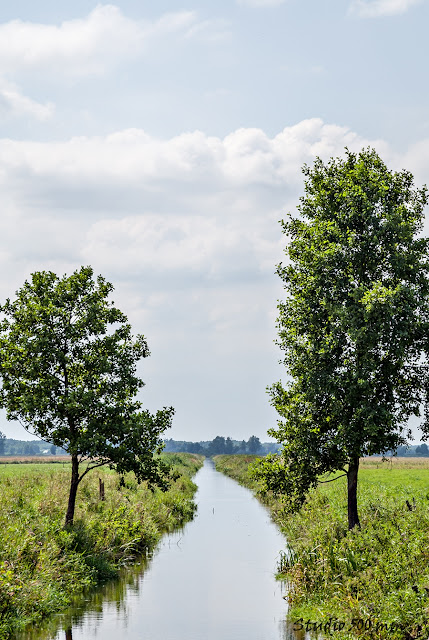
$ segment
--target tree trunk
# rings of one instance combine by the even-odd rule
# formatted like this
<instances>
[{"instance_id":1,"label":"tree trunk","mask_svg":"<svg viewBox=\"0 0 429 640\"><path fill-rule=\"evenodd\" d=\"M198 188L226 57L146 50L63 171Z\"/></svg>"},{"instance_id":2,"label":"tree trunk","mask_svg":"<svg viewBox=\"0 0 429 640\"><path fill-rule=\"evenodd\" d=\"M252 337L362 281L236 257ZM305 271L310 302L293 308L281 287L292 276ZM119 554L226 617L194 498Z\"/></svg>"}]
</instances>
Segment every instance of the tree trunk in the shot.
<instances>
[{"instance_id":1,"label":"tree trunk","mask_svg":"<svg viewBox=\"0 0 429 640\"><path fill-rule=\"evenodd\" d=\"M356 457L350 460L347 475L348 501L348 524L349 530L353 529L356 526L360 527L357 505L357 487L359 463L359 457Z\"/></svg>"},{"instance_id":2,"label":"tree trunk","mask_svg":"<svg viewBox=\"0 0 429 640\"><path fill-rule=\"evenodd\" d=\"M76 497L79 481L79 463L77 455L73 453L72 458L72 474L71 478L69 498L68 505L65 522L65 526L73 524L74 515L75 507Z\"/></svg>"}]
</instances>

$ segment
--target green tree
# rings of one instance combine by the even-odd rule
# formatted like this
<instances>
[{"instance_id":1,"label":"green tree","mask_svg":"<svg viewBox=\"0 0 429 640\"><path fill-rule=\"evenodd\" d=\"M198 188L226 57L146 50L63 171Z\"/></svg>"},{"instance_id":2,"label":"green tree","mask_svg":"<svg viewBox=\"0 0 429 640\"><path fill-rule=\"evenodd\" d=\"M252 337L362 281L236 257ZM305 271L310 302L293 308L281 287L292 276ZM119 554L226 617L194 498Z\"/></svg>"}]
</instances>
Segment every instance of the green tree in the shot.
<instances>
[{"instance_id":1,"label":"green tree","mask_svg":"<svg viewBox=\"0 0 429 640\"><path fill-rule=\"evenodd\" d=\"M425 443L424 443L419 446L417 446L415 451L418 456L429 456L429 449L427 444Z\"/></svg>"},{"instance_id":2,"label":"green tree","mask_svg":"<svg viewBox=\"0 0 429 640\"><path fill-rule=\"evenodd\" d=\"M231 438L229 437L227 437L225 441L225 454L229 454L230 455L234 453L234 444Z\"/></svg>"},{"instance_id":3,"label":"green tree","mask_svg":"<svg viewBox=\"0 0 429 640\"><path fill-rule=\"evenodd\" d=\"M222 436L217 436L209 443L208 450L208 455L210 456L214 455L225 454L226 444L226 439Z\"/></svg>"},{"instance_id":4,"label":"green tree","mask_svg":"<svg viewBox=\"0 0 429 640\"><path fill-rule=\"evenodd\" d=\"M256 454L261 451L262 446L259 438L255 436L251 436L248 441L247 444L247 451L251 454Z\"/></svg>"},{"instance_id":5,"label":"green tree","mask_svg":"<svg viewBox=\"0 0 429 640\"><path fill-rule=\"evenodd\" d=\"M192 453L200 454L204 454L204 450L200 442L186 442L183 448L185 452Z\"/></svg>"},{"instance_id":6,"label":"green tree","mask_svg":"<svg viewBox=\"0 0 429 640\"><path fill-rule=\"evenodd\" d=\"M247 444L245 440L242 440L239 445L239 449L238 449L240 453L245 454L247 451Z\"/></svg>"},{"instance_id":7,"label":"green tree","mask_svg":"<svg viewBox=\"0 0 429 640\"><path fill-rule=\"evenodd\" d=\"M6 436L1 431L0 434L0 456L4 456L5 454L5 444Z\"/></svg>"},{"instance_id":8,"label":"green tree","mask_svg":"<svg viewBox=\"0 0 429 640\"><path fill-rule=\"evenodd\" d=\"M373 149L365 149L357 155L347 150L345 158L331 159L326 164L318 157L312 167L304 166L305 193L298 208L300 216L281 223L290 240L285 250L289 262L276 267L286 289L286 299L278 305L279 346L284 352L284 363L290 378L285 384L277 383L270 388L271 401L280 416L277 428L269 431L283 446L282 452L263 461L256 472L264 488L286 496L291 509L299 509L310 488L316 486L323 474L341 471L347 476L349 529L358 524L357 486L360 457L395 450L411 436L406 422L412 414L418 415L424 384L420 360L425 338L429 287L427 254L428 240L420 235L427 196L427 188L415 189L411 172L391 172Z\"/></svg>"},{"instance_id":9,"label":"green tree","mask_svg":"<svg viewBox=\"0 0 429 640\"><path fill-rule=\"evenodd\" d=\"M39 449L37 445L33 443L29 442L26 442L22 447L22 451L23 455L30 456L40 455L39 454Z\"/></svg>"},{"instance_id":10,"label":"green tree","mask_svg":"<svg viewBox=\"0 0 429 640\"><path fill-rule=\"evenodd\" d=\"M73 522L78 485L88 472L105 464L121 473L133 471L140 480L166 487L166 467L155 454L163 448L160 436L171 423L173 408L164 408L152 416L135 397L143 382L136 374L136 365L140 359L149 355L147 343L142 334L133 339L127 317L107 299L113 288L101 275L94 279L91 267L83 267L71 275L60 278L52 272L35 272L18 292L14 301L7 300L0 310L3 316L0 334L0 372L2 379L0 402L6 409L8 420L18 420L30 432L57 447L61 447L71 455L72 468L66 525Z\"/></svg>"},{"instance_id":11,"label":"green tree","mask_svg":"<svg viewBox=\"0 0 429 640\"><path fill-rule=\"evenodd\" d=\"M395 455L398 456L406 456L409 454L409 450L407 446L400 445L396 450Z\"/></svg>"}]
</instances>

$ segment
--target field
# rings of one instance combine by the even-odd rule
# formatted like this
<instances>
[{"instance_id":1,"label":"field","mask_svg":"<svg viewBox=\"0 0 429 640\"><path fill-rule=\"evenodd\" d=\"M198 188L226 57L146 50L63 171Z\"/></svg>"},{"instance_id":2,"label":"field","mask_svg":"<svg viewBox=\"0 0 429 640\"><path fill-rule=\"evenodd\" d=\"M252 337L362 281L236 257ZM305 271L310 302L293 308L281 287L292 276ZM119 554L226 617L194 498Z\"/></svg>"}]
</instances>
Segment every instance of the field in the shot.
<instances>
[{"instance_id":1,"label":"field","mask_svg":"<svg viewBox=\"0 0 429 640\"><path fill-rule=\"evenodd\" d=\"M383 462L380 457L362 460L358 488L361 529L347 532L347 499L345 478L319 486L310 496L300 512L292 516L286 515L281 501L269 498L267 502L276 521L288 540L288 547L282 555L279 565L279 576L287 581L289 586L290 619L297 624L295 628L319 633L318 637L394 639L428 638L429 632L429 460L425 458L400 458ZM251 456L220 456L215 459L217 468L251 488L258 489L248 474Z\"/></svg>"},{"instance_id":2,"label":"field","mask_svg":"<svg viewBox=\"0 0 429 640\"><path fill-rule=\"evenodd\" d=\"M144 483L138 485L133 475L125 476L125 483L121 483L118 474L107 469L98 469L88 474L79 486L74 527L63 529L70 478L69 463L0 464L0 638L12 637L15 632L30 623L35 623L66 607L74 597L81 595L86 589L116 576L120 567L131 562L154 547L163 533L182 525L193 517L195 506L192 499L196 487L190 478L202 464L204 458L190 454L162 454L174 470L172 485L167 492L150 491ZM103 480L105 487L105 500L99 500L99 479Z\"/></svg>"},{"instance_id":3,"label":"field","mask_svg":"<svg viewBox=\"0 0 429 640\"><path fill-rule=\"evenodd\" d=\"M4 456L0 457L0 466L6 464L49 464L56 464L60 463L69 462L72 458L68 455L59 455L57 456Z\"/></svg>"}]
</instances>

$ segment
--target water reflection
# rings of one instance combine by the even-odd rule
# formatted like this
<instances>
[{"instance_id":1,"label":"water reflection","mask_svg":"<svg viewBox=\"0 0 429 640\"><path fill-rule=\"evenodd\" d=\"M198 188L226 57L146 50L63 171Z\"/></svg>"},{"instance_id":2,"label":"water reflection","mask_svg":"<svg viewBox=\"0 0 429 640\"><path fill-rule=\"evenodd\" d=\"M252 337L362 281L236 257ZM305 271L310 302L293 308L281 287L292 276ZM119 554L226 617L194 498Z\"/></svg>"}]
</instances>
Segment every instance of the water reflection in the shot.
<instances>
[{"instance_id":1,"label":"water reflection","mask_svg":"<svg viewBox=\"0 0 429 640\"><path fill-rule=\"evenodd\" d=\"M88 596L84 602L79 602L67 613L58 617L42 629L33 630L21 636L19 640L85 640L96 637L108 640L232 640L304 640L304 634L293 631L293 625L285 621L287 605L284 599L284 585L275 580L274 576L278 555L285 545L285 540L270 520L268 513L252 496L250 492L214 470L212 461L207 461L195 478L199 488L197 496L198 510L196 518L182 530L165 537L151 558L143 559L140 565L127 568L119 580L109 583Z\"/></svg>"},{"instance_id":2,"label":"water reflection","mask_svg":"<svg viewBox=\"0 0 429 640\"><path fill-rule=\"evenodd\" d=\"M142 573L147 570L153 556L153 552L146 557L141 557L138 562L122 570L118 579L110 581L103 586L88 592L83 596L77 597L70 608L64 612L55 616L47 622L43 623L35 628L30 628L16 636L14 640L50 640L64 637L60 630L64 630L67 638L73 638L73 628L80 625L85 616L90 616L95 620L102 619L107 605L122 619L126 620L128 613L127 598L131 596L138 596L140 588Z\"/></svg>"},{"instance_id":3,"label":"water reflection","mask_svg":"<svg viewBox=\"0 0 429 640\"><path fill-rule=\"evenodd\" d=\"M278 636L279 640L305 640L306 635L302 632L294 631L292 624L285 621L279 624L279 634ZM73 640L73 635L72 628L65 629L65 640Z\"/></svg>"},{"instance_id":4,"label":"water reflection","mask_svg":"<svg viewBox=\"0 0 429 640\"><path fill-rule=\"evenodd\" d=\"M279 624L279 632L278 636L279 640L305 640L306 635L302 632L294 631L292 624L284 621ZM72 628L66 628L65 631L65 640L73 640L73 635Z\"/></svg>"},{"instance_id":5,"label":"water reflection","mask_svg":"<svg viewBox=\"0 0 429 640\"><path fill-rule=\"evenodd\" d=\"M282 621L278 627L278 636L279 640L304 640L309 637L304 632L300 631L294 631L293 624L286 621ZM73 640L73 632L72 627L65 629L65 640Z\"/></svg>"}]
</instances>

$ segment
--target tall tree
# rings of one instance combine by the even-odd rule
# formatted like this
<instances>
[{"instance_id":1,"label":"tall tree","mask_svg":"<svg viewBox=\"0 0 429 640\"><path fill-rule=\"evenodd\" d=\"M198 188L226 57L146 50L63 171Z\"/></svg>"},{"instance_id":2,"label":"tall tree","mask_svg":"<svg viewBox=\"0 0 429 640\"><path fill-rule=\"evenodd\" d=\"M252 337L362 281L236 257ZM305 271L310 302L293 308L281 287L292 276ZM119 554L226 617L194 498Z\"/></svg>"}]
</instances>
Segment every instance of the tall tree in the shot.
<instances>
[{"instance_id":1,"label":"tall tree","mask_svg":"<svg viewBox=\"0 0 429 640\"><path fill-rule=\"evenodd\" d=\"M247 444L247 451L251 454L255 454L259 452L260 452L261 448L262 448L261 443L259 438L255 436L251 436L248 441Z\"/></svg>"},{"instance_id":2,"label":"tall tree","mask_svg":"<svg viewBox=\"0 0 429 640\"><path fill-rule=\"evenodd\" d=\"M73 523L78 485L88 472L105 464L121 473L133 471L138 479L165 486L165 467L155 454L162 448L161 435L171 423L173 408L164 408L152 416L135 397L143 382L136 374L136 366L139 360L149 355L147 343L142 334L133 339L127 317L107 299L113 288L101 275L94 279L91 267L82 267L70 276L58 277L52 272L35 272L18 292L14 301L7 300L0 310L3 315L0 333L0 372L2 379L0 402L6 409L8 420L18 420L30 432L50 443L67 451L71 456L72 468L66 525Z\"/></svg>"},{"instance_id":3,"label":"tall tree","mask_svg":"<svg viewBox=\"0 0 429 640\"><path fill-rule=\"evenodd\" d=\"M0 456L3 456L5 453L5 442L6 436L1 431L0 434Z\"/></svg>"},{"instance_id":4,"label":"tall tree","mask_svg":"<svg viewBox=\"0 0 429 640\"><path fill-rule=\"evenodd\" d=\"M418 456L429 456L429 449L427 444L425 443L424 443L419 446L417 446L415 451Z\"/></svg>"},{"instance_id":5,"label":"tall tree","mask_svg":"<svg viewBox=\"0 0 429 640\"><path fill-rule=\"evenodd\" d=\"M425 378L420 367L427 326L428 272L428 239L421 237L423 210L427 202L427 188L414 189L411 172L391 172L373 149L364 149L358 155L346 150L345 159L331 159L326 164L318 157L312 167L304 166L305 193L298 208L300 216L282 222L283 232L290 238L286 251L288 262L276 268L286 290L286 299L278 305L279 346L284 352L284 363L290 379L285 384L277 383L270 388L271 401L280 416L277 428L269 431L283 446L281 453L262 462L256 472L264 488L286 495L291 510L301 506L310 488L316 486L323 474L341 471L347 476L349 529L359 524L357 492L359 462L360 456L385 453L405 443L410 434L406 424L410 416L419 414Z\"/></svg>"},{"instance_id":6,"label":"tall tree","mask_svg":"<svg viewBox=\"0 0 429 640\"><path fill-rule=\"evenodd\" d=\"M208 455L210 456L214 455L225 454L226 444L226 439L222 436L217 436L209 443L208 450Z\"/></svg>"},{"instance_id":7,"label":"tall tree","mask_svg":"<svg viewBox=\"0 0 429 640\"><path fill-rule=\"evenodd\" d=\"M225 441L225 454L229 454L230 455L234 453L234 444L231 438L229 437L227 437Z\"/></svg>"}]
</instances>

